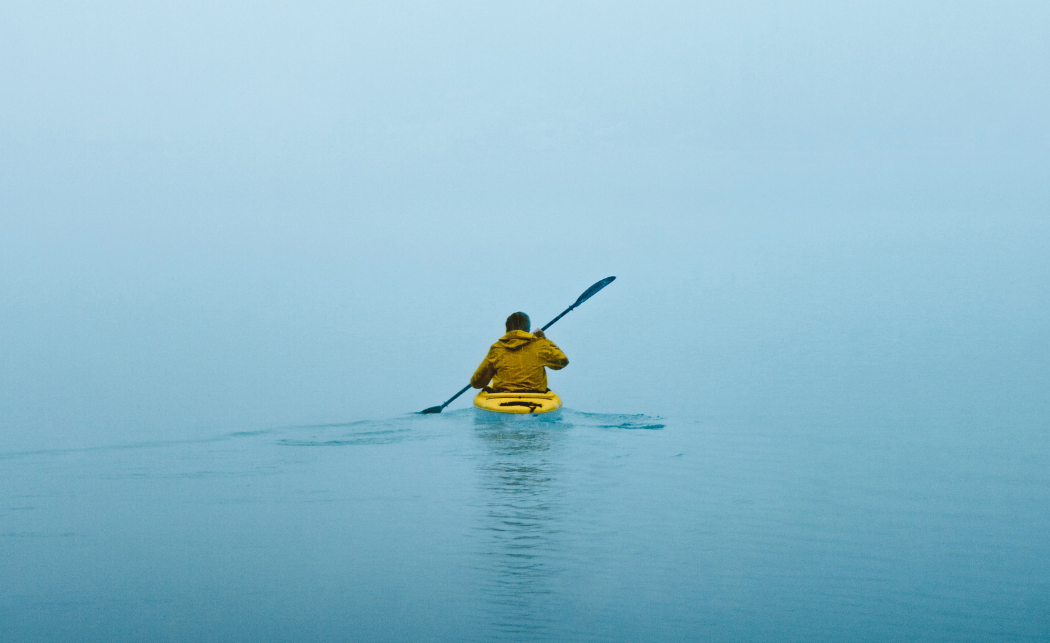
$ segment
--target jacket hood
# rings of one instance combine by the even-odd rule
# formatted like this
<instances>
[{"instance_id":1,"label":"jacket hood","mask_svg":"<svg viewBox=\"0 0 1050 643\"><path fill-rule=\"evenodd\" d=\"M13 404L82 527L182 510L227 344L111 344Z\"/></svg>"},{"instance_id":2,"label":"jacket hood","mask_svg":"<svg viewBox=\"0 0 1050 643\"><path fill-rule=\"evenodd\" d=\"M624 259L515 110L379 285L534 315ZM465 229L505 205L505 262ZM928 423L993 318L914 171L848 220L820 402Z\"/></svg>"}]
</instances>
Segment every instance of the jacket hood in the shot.
<instances>
[{"instance_id":1,"label":"jacket hood","mask_svg":"<svg viewBox=\"0 0 1050 643\"><path fill-rule=\"evenodd\" d=\"M524 331L519 330L515 330L507 333L497 341L499 344L508 350L515 351L535 340L535 336Z\"/></svg>"}]
</instances>

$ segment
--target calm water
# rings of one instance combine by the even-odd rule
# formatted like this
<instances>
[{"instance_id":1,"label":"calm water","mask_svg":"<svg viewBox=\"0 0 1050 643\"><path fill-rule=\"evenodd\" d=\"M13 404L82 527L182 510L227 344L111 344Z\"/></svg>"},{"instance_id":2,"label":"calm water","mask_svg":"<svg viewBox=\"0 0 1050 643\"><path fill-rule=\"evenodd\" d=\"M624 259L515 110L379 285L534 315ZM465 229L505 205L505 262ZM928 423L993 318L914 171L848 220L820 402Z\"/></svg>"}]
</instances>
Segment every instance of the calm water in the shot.
<instances>
[{"instance_id":1,"label":"calm water","mask_svg":"<svg viewBox=\"0 0 1050 643\"><path fill-rule=\"evenodd\" d=\"M1050 452L1044 421L910 421L862 426L784 418L744 422L565 412L559 420L482 423L465 408L438 416L407 416L348 424L269 428L190 441L134 443L91 449L3 453L0 460L0 610L4 641L456 641L519 640L574 641L1046 641L1050 633Z\"/></svg>"}]
</instances>

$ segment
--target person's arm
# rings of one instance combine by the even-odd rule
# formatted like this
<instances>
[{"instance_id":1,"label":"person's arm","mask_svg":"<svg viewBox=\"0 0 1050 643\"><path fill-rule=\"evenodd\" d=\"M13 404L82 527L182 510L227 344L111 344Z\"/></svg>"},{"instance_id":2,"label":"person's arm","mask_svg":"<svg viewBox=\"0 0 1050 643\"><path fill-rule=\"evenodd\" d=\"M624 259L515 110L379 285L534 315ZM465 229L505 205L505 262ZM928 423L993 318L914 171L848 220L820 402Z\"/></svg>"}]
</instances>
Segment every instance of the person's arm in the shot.
<instances>
[{"instance_id":1,"label":"person's arm","mask_svg":"<svg viewBox=\"0 0 1050 643\"><path fill-rule=\"evenodd\" d=\"M534 333L545 345L541 347L540 354L545 366L554 370L559 370L568 365L569 361L565 354L552 342L544 336L542 329Z\"/></svg>"},{"instance_id":2,"label":"person's arm","mask_svg":"<svg viewBox=\"0 0 1050 643\"><path fill-rule=\"evenodd\" d=\"M496 373L493 357L494 350L491 349L472 377L470 383L473 388L480 389L485 387Z\"/></svg>"}]
</instances>

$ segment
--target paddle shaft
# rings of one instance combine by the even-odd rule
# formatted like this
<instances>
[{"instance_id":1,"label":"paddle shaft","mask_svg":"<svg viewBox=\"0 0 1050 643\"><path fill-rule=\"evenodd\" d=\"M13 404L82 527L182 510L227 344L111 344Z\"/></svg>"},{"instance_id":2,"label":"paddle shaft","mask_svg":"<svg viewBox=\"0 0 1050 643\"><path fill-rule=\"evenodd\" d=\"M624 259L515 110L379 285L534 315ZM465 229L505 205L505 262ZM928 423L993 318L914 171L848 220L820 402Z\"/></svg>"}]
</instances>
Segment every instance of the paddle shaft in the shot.
<instances>
[{"instance_id":1,"label":"paddle shaft","mask_svg":"<svg viewBox=\"0 0 1050 643\"><path fill-rule=\"evenodd\" d=\"M610 283L616 278L614 277L609 277L593 285L578 298L576 302L561 313L541 328L542 332L546 330L565 315L573 310ZM421 412L425 414L430 413L439 413L446 407L471 388L470 383L441 405L436 407L431 407Z\"/></svg>"},{"instance_id":2,"label":"paddle shaft","mask_svg":"<svg viewBox=\"0 0 1050 643\"><path fill-rule=\"evenodd\" d=\"M541 331L545 331L551 326L565 315L575 309L579 305L575 302L574 304L561 313L541 328Z\"/></svg>"},{"instance_id":3,"label":"paddle shaft","mask_svg":"<svg viewBox=\"0 0 1050 643\"><path fill-rule=\"evenodd\" d=\"M471 388L470 384L467 385L439 407L442 410L459 397ZM428 412L431 409L427 409Z\"/></svg>"},{"instance_id":4,"label":"paddle shaft","mask_svg":"<svg viewBox=\"0 0 1050 643\"><path fill-rule=\"evenodd\" d=\"M440 406L442 410L471 388L471 384L468 384L448 400ZM574 304L560 314L547 324L540 329L544 331L566 314L574 309L577 304Z\"/></svg>"}]
</instances>

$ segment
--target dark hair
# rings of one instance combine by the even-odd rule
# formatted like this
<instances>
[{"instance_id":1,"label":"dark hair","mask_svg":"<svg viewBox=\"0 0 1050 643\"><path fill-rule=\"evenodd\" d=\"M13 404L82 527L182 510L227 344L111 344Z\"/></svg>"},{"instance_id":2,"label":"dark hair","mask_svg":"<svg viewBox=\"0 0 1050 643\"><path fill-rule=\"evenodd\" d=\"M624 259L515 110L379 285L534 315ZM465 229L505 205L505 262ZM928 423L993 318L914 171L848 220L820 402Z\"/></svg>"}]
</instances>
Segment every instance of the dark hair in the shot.
<instances>
[{"instance_id":1,"label":"dark hair","mask_svg":"<svg viewBox=\"0 0 1050 643\"><path fill-rule=\"evenodd\" d=\"M527 332L530 330L530 321L528 316L522 312L515 312L508 317L506 321L506 328L507 332L515 330L521 330Z\"/></svg>"}]
</instances>

